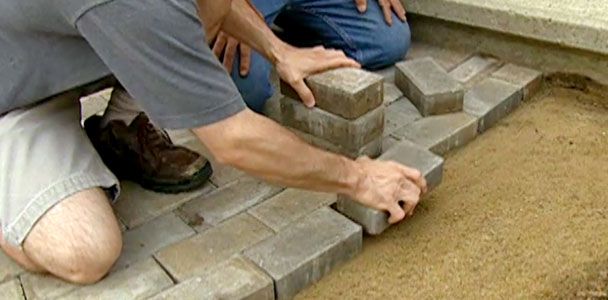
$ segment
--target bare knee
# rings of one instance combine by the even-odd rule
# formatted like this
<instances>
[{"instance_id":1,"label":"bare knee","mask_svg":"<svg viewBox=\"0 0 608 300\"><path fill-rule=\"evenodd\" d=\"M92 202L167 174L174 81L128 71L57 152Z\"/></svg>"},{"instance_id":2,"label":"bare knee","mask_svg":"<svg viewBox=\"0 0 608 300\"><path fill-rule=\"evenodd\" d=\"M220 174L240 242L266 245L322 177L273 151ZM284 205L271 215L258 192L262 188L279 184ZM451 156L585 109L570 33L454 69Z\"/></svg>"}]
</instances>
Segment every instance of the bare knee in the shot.
<instances>
[{"instance_id":1,"label":"bare knee","mask_svg":"<svg viewBox=\"0 0 608 300\"><path fill-rule=\"evenodd\" d=\"M31 260L54 275L68 281L81 284L93 283L104 277L120 255L122 244L121 232L106 195L101 189L96 188L80 192L64 200L51 209L40 219L23 244L24 252Z\"/></svg>"}]
</instances>

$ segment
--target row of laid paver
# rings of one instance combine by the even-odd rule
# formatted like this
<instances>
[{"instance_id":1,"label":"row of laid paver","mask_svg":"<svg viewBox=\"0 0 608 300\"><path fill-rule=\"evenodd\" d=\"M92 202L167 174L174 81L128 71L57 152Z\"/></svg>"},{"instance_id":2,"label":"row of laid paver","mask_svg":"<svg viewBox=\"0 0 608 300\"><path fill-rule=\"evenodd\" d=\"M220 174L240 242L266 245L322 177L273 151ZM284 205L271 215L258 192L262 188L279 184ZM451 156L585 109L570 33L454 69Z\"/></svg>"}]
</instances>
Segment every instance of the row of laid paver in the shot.
<instances>
[{"instance_id":1,"label":"row of laid paver","mask_svg":"<svg viewBox=\"0 0 608 300\"><path fill-rule=\"evenodd\" d=\"M462 84L466 84L472 81L475 77L484 75L484 71L493 69L492 67L499 65L499 61L495 58L489 56L475 55L469 58L464 62L449 72L450 76Z\"/></svg>"},{"instance_id":2,"label":"row of laid paver","mask_svg":"<svg viewBox=\"0 0 608 300\"><path fill-rule=\"evenodd\" d=\"M183 205L179 210L182 215L186 218L187 222L194 225L196 230L201 232L201 226L215 226L228 219L248 209L280 192L282 188L268 184L252 177L246 176L224 186L219 188L211 193L191 200ZM199 224L195 220L200 220Z\"/></svg>"}]
</instances>

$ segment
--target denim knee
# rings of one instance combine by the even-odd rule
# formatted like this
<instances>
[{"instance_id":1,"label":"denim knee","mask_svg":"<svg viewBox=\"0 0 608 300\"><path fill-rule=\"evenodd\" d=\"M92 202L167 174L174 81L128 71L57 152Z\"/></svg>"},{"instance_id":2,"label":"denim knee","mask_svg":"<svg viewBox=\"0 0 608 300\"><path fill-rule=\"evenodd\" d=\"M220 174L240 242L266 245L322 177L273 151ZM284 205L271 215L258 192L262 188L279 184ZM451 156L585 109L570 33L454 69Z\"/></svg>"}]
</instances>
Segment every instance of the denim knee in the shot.
<instances>
[{"instance_id":1,"label":"denim knee","mask_svg":"<svg viewBox=\"0 0 608 300\"><path fill-rule=\"evenodd\" d=\"M273 95L274 91L269 79L271 68L269 63L257 53L253 53L251 59L251 67L248 75L244 77L240 76L239 71L238 62L233 69L231 73L231 76L248 107L258 113L263 113L264 107L267 100Z\"/></svg>"},{"instance_id":2,"label":"denim knee","mask_svg":"<svg viewBox=\"0 0 608 300\"><path fill-rule=\"evenodd\" d=\"M393 64L403 59L405 56L411 45L411 35L410 28L407 22L402 22L395 18L392 26L382 26L372 33L374 44L370 45L368 49L360 49L363 53L360 54L360 62L365 68L372 69L382 68Z\"/></svg>"}]
</instances>

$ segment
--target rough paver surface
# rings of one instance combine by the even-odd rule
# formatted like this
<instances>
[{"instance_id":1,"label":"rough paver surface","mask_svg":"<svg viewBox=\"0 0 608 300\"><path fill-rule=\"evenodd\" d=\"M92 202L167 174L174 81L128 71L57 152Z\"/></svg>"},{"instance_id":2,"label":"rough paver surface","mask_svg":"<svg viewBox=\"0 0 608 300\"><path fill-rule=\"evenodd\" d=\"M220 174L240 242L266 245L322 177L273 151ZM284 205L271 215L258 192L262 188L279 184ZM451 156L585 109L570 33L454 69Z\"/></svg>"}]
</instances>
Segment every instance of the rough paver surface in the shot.
<instances>
[{"instance_id":1,"label":"rough paver surface","mask_svg":"<svg viewBox=\"0 0 608 300\"><path fill-rule=\"evenodd\" d=\"M349 68L341 68L310 76L305 81L315 96L316 107L328 112L350 120L358 118L382 104L383 100L383 78L379 75L359 69ZM299 97L287 83L281 82L281 90L283 94L299 101Z\"/></svg>"},{"instance_id":2,"label":"rough paver surface","mask_svg":"<svg viewBox=\"0 0 608 300\"><path fill-rule=\"evenodd\" d=\"M172 276L180 282L190 277L198 275L231 257L267 238L274 234L271 229L252 216L247 214L241 214L217 226L185 240L161 250L155 256L157 259Z\"/></svg>"},{"instance_id":3,"label":"rough paver surface","mask_svg":"<svg viewBox=\"0 0 608 300\"><path fill-rule=\"evenodd\" d=\"M7 300L25 300L24 294L18 279L14 279L7 282L0 284L0 299Z\"/></svg>"},{"instance_id":4,"label":"rough paver surface","mask_svg":"<svg viewBox=\"0 0 608 300\"><path fill-rule=\"evenodd\" d=\"M362 246L362 231L360 226L353 223L343 216L329 208L325 207L314 212L283 230L273 237L244 252L245 256L262 268L274 279L277 299L290 299L307 286L319 280L334 267L350 259L360 251Z\"/></svg>"},{"instance_id":5,"label":"rough paver surface","mask_svg":"<svg viewBox=\"0 0 608 300\"><path fill-rule=\"evenodd\" d=\"M541 87L543 77L541 72L528 68L511 64L507 64L501 68L491 75L494 77L506 81L515 85L523 89L523 99L526 100L538 92Z\"/></svg>"},{"instance_id":6,"label":"rough paver surface","mask_svg":"<svg viewBox=\"0 0 608 300\"><path fill-rule=\"evenodd\" d=\"M323 139L307 133L300 131L296 129L290 128L290 130L305 141L315 146L328 151L344 155L353 159L363 155L371 157L375 157L379 156L382 152L382 137L380 136L374 139L370 142L360 148L356 149L350 149L330 142Z\"/></svg>"},{"instance_id":7,"label":"rough paver surface","mask_svg":"<svg viewBox=\"0 0 608 300\"><path fill-rule=\"evenodd\" d=\"M384 127L384 107L380 106L370 111L354 120L349 120L333 114L316 107L310 108L306 107L300 101L285 97L281 99L281 107L283 115L283 121L285 125L304 132L349 149L359 149L381 135Z\"/></svg>"},{"instance_id":8,"label":"rough paver surface","mask_svg":"<svg viewBox=\"0 0 608 300\"><path fill-rule=\"evenodd\" d=\"M487 78L475 86L465 94L464 105L464 111L469 114L479 119L478 128L479 133L483 132L494 125L501 119L518 107L522 100L522 89L514 85L498 79L491 78Z\"/></svg>"},{"instance_id":9,"label":"rough paver surface","mask_svg":"<svg viewBox=\"0 0 608 300\"><path fill-rule=\"evenodd\" d=\"M18 275L24 272L24 270L5 254L3 253L5 252L0 251L0 283L5 281Z\"/></svg>"},{"instance_id":10,"label":"rough paver surface","mask_svg":"<svg viewBox=\"0 0 608 300\"><path fill-rule=\"evenodd\" d=\"M274 299L274 287L272 279L258 267L248 260L240 256L236 256L197 276L184 281L154 297L150 300L172 299L191 300L206 299L212 300L219 299L250 299L269 300Z\"/></svg>"},{"instance_id":11,"label":"rough paver surface","mask_svg":"<svg viewBox=\"0 0 608 300\"><path fill-rule=\"evenodd\" d=\"M462 106L464 90L463 86L453 78L431 58L429 57L410 61L401 62L396 65L395 84L403 93L418 109L423 116L443 114L462 110Z\"/></svg>"},{"instance_id":12,"label":"rough paver surface","mask_svg":"<svg viewBox=\"0 0 608 300\"><path fill-rule=\"evenodd\" d=\"M498 60L494 58L478 55L476 55L471 57L451 71L449 72L450 76L459 82L465 84L486 70L498 63Z\"/></svg>"}]
</instances>

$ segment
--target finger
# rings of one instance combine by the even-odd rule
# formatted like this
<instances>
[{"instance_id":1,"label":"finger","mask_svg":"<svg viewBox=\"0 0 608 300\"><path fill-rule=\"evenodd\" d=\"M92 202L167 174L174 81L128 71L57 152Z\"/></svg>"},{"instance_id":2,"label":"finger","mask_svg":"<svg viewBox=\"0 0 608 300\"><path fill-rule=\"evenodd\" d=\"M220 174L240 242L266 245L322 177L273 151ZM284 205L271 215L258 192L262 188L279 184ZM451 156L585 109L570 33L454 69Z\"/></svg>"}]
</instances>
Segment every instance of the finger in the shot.
<instances>
[{"instance_id":1,"label":"finger","mask_svg":"<svg viewBox=\"0 0 608 300\"><path fill-rule=\"evenodd\" d=\"M337 68L343 67L347 67L360 68L361 66L359 63L349 58L345 57L333 57L335 58L326 59L320 64L319 64L313 72L317 73Z\"/></svg>"},{"instance_id":2,"label":"finger","mask_svg":"<svg viewBox=\"0 0 608 300\"><path fill-rule=\"evenodd\" d=\"M223 51L226 45L227 41L226 35L222 33L224 32L220 32L217 37L212 50L216 57L220 58Z\"/></svg>"},{"instance_id":3,"label":"finger","mask_svg":"<svg viewBox=\"0 0 608 300\"><path fill-rule=\"evenodd\" d=\"M291 85L297 93L304 104L305 106L309 107L309 108L314 106L315 105L315 101L314 96L312 92L304 82L304 80L299 80Z\"/></svg>"},{"instance_id":4,"label":"finger","mask_svg":"<svg viewBox=\"0 0 608 300\"><path fill-rule=\"evenodd\" d=\"M409 216L413 214L415 208L419 202L420 198L419 196L420 190L412 183L410 182L406 184L410 186L403 187L400 193L400 203L402 206L405 214Z\"/></svg>"},{"instance_id":5,"label":"finger","mask_svg":"<svg viewBox=\"0 0 608 300\"><path fill-rule=\"evenodd\" d=\"M250 47L242 43L240 45L240 75L242 76L246 76L249 72L251 61L251 51Z\"/></svg>"},{"instance_id":6,"label":"finger","mask_svg":"<svg viewBox=\"0 0 608 300\"><path fill-rule=\"evenodd\" d=\"M421 172L419 170L407 167L400 164L396 163L404 176L409 180L413 182L422 192L422 193L426 193L427 189L427 184L425 179Z\"/></svg>"},{"instance_id":7,"label":"finger","mask_svg":"<svg viewBox=\"0 0 608 300\"><path fill-rule=\"evenodd\" d=\"M398 16L400 20L405 22L406 20L406 11L401 1L397 0L390 0L392 8L397 16Z\"/></svg>"},{"instance_id":8,"label":"finger","mask_svg":"<svg viewBox=\"0 0 608 300\"><path fill-rule=\"evenodd\" d=\"M364 13L367 9L367 0L355 0L355 1L357 8L360 13Z\"/></svg>"},{"instance_id":9,"label":"finger","mask_svg":"<svg viewBox=\"0 0 608 300\"><path fill-rule=\"evenodd\" d=\"M379 0L379 5L381 6L384 16L385 20L389 26L392 26L392 16L391 5L386 1L388 0Z\"/></svg>"},{"instance_id":10,"label":"finger","mask_svg":"<svg viewBox=\"0 0 608 300\"><path fill-rule=\"evenodd\" d=\"M229 73L232 71L234 60L238 44L238 43L239 42L234 39L230 38L230 39L227 44L224 52L223 63L225 67Z\"/></svg>"},{"instance_id":11,"label":"finger","mask_svg":"<svg viewBox=\"0 0 608 300\"><path fill-rule=\"evenodd\" d=\"M405 217L405 213L401 207L396 203L392 204L394 205L389 206L388 211L390 215L388 221L391 225L400 221Z\"/></svg>"}]
</instances>

